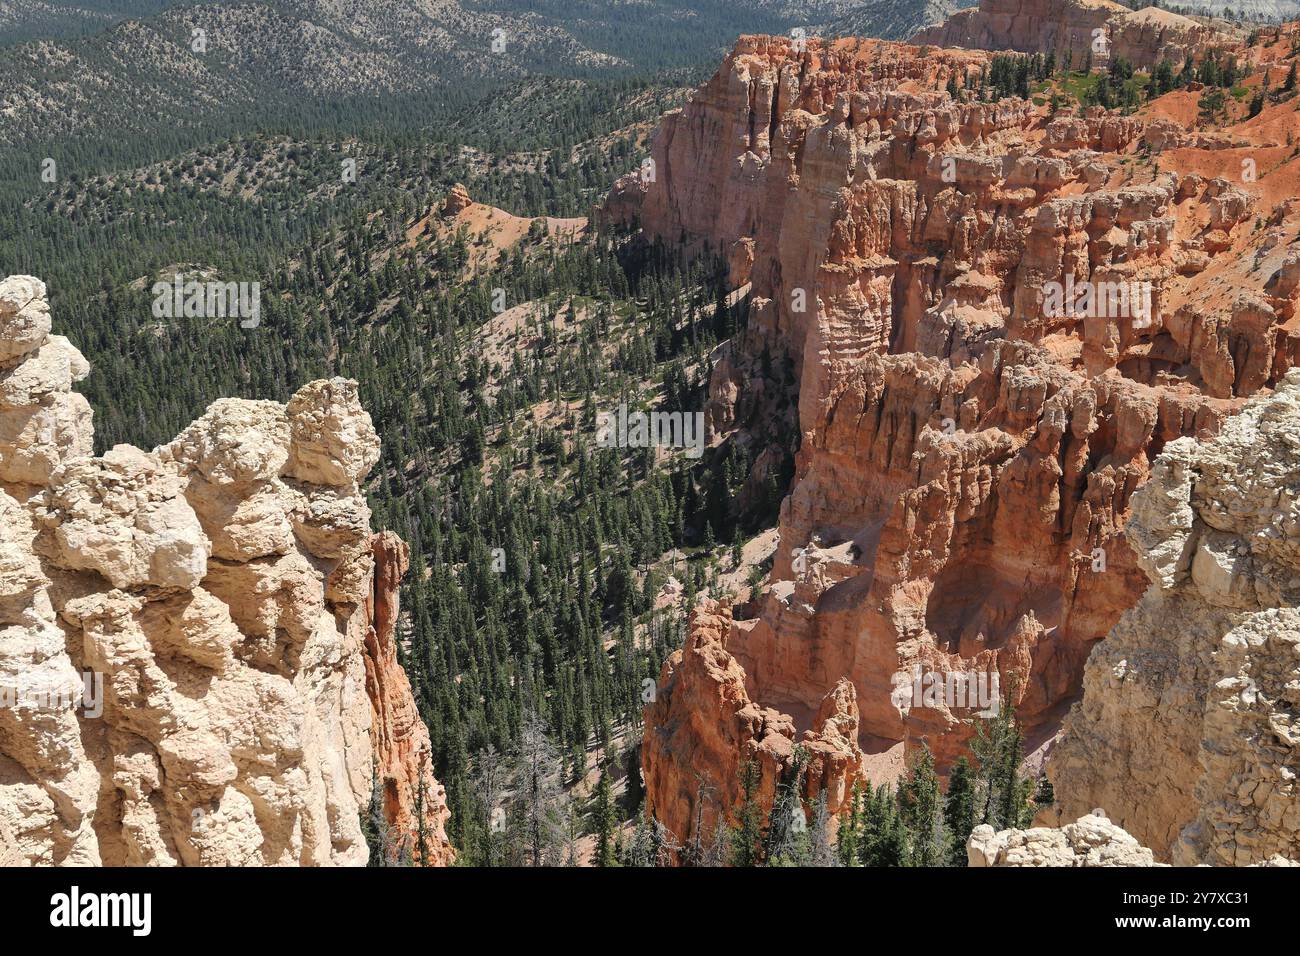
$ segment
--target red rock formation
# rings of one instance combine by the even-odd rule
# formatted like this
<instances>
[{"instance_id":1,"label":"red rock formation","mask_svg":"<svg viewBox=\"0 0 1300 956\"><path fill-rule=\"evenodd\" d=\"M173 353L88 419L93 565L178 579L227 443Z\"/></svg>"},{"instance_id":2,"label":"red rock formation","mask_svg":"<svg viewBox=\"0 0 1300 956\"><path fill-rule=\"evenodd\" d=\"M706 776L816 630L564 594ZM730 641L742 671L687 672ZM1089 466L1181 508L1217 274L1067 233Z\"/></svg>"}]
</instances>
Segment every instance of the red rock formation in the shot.
<instances>
[{"instance_id":1,"label":"red rock formation","mask_svg":"<svg viewBox=\"0 0 1300 956\"><path fill-rule=\"evenodd\" d=\"M441 213L444 217L453 217L474 204L465 187L457 182L448 193L442 206Z\"/></svg>"},{"instance_id":2,"label":"red rock formation","mask_svg":"<svg viewBox=\"0 0 1300 956\"><path fill-rule=\"evenodd\" d=\"M417 863L421 824L417 804L423 787L423 821L429 866L451 865L456 855L445 834L445 825L450 816L443 787L433 776L429 733L417 710L408 677L397 660L395 635L400 613L400 583L409 566L409 548L403 540L390 530L373 536L374 586L367 608L372 625L366 640L366 690L372 706L373 722L371 732L378 785L383 787L383 802L386 819L397 832L409 840Z\"/></svg>"},{"instance_id":3,"label":"red rock formation","mask_svg":"<svg viewBox=\"0 0 1300 956\"><path fill-rule=\"evenodd\" d=\"M848 807L854 781L861 777L861 753L857 744L858 716L855 691L851 683L842 680L825 695L810 729L800 734L789 716L750 701L745 688L745 675L726 647L731 628L731 613L708 603L692 611L686 645L666 660L655 700L647 707L647 729L642 746L643 771L647 787L647 812L683 842L697 834L708 840L721 820L734 824L734 811L742 799L740 771L751 760L759 767L758 804L766 815L774 799L777 786L795 765L797 746L806 754L802 794L809 807L825 792L827 809L834 814ZM707 778L696 772L707 767Z\"/></svg>"},{"instance_id":4,"label":"red rock formation","mask_svg":"<svg viewBox=\"0 0 1300 956\"><path fill-rule=\"evenodd\" d=\"M912 43L977 49L1052 54L1060 64L1070 63L1081 69L1090 51L1092 65L1103 68L1113 56L1122 56L1139 68L1149 68L1164 59L1179 67L1189 54L1199 60L1210 48L1233 46L1240 38L1176 13L1150 7L1135 11L1109 0L980 0L978 7L958 11L941 24L920 30L912 39Z\"/></svg>"},{"instance_id":5,"label":"red rock formation","mask_svg":"<svg viewBox=\"0 0 1300 956\"><path fill-rule=\"evenodd\" d=\"M1021 718L1035 741L1050 736L1079 687L1085 657L1145 586L1122 530L1132 494L1147 477L1153 455L1175 437L1210 435L1253 391L1271 386L1297 353L1287 252L1300 220L1286 204L1257 230L1246 226L1257 206L1278 196L1261 183L1178 175L1164 153L1157 166L1141 157L1147 120L1096 111L1050 119L1026 100L955 103L941 90L977 74L986 55L856 40L813 43L797 54L784 39L746 37L684 108L667 114L653 145L654 179L615 191L619 215L666 242L687 241L745 262L752 285L748 331L719 354L710 388L709 427L768 450L754 457L767 470L784 447L778 425L788 390L762 370L789 360L798 379L796 480L780 512L780 545L766 589L725 640L728 665L714 682L732 687L741 668L747 706L777 708L803 730L841 678L853 684L861 712L859 741L871 765L899 766L898 754L925 739L944 768L971 734L970 706L899 698L897 680L918 665L943 672L998 673L1003 691L1014 686ZM729 788L737 758L730 749L753 733L715 730L717 706L692 714L680 702L649 711L647 739L674 723L647 755L649 801L680 818L698 778ZM1079 285L1110 293L1099 308L1057 309L1050 294Z\"/></svg>"}]
</instances>

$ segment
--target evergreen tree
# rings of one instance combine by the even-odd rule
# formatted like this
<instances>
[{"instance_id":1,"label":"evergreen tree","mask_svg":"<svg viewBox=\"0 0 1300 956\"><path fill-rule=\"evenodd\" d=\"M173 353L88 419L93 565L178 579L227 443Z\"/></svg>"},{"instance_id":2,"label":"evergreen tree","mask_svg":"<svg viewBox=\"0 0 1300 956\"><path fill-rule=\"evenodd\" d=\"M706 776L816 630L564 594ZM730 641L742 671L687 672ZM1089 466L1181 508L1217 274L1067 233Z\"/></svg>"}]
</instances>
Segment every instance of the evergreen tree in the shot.
<instances>
[{"instance_id":1,"label":"evergreen tree","mask_svg":"<svg viewBox=\"0 0 1300 956\"><path fill-rule=\"evenodd\" d=\"M963 866L967 864L966 844L975 825L975 799L973 774L968 760L963 754L954 765L949 774L947 791L944 806L944 818L950 841L948 863L952 866Z\"/></svg>"},{"instance_id":2,"label":"evergreen tree","mask_svg":"<svg viewBox=\"0 0 1300 956\"><path fill-rule=\"evenodd\" d=\"M939 782L929 746L924 743L899 791L898 801L901 817L909 835L910 865L922 867L946 864L947 850Z\"/></svg>"},{"instance_id":3,"label":"evergreen tree","mask_svg":"<svg viewBox=\"0 0 1300 956\"><path fill-rule=\"evenodd\" d=\"M854 866L859 864L863 829L865 821L864 784L855 781L851 796L849 813L845 819L841 821L837 836L837 852L842 866ZM871 786L869 780L865 784L866 791L869 795Z\"/></svg>"},{"instance_id":4,"label":"evergreen tree","mask_svg":"<svg viewBox=\"0 0 1300 956\"><path fill-rule=\"evenodd\" d=\"M742 791L742 803L737 815L738 821L732 832L730 864L737 867L751 867L762 865L763 830L761 809L758 804L758 791L761 780L761 770L757 761L747 760L738 772Z\"/></svg>"},{"instance_id":5,"label":"evergreen tree","mask_svg":"<svg viewBox=\"0 0 1300 956\"><path fill-rule=\"evenodd\" d=\"M1022 777L1019 772L1023 756L1023 737L1011 702L1015 695L1016 681L1012 680L1011 691L1001 697L998 712L993 718L978 718L971 750L977 761L975 794L976 804L975 816L979 822L991 825L997 830L1022 827L1032 820L1031 795L1033 791L1033 780Z\"/></svg>"},{"instance_id":6,"label":"evergreen tree","mask_svg":"<svg viewBox=\"0 0 1300 956\"><path fill-rule=\"evenodd\" d=\"M597 842L593 863L599 867L615 866L614 840L617 823L607 769L602 771L595 791L592 815Z\"/></svg>"},{"instance_id":7,"label":"evergreen tree","mask_svg":"<svg viewBox=\"0 0 1300 956\"><path fill-rule=\"evenodd\" d=\"M895 794L891 787L885 785L876 788L867 800L861 842L860 861L862 865L872 867L897 867L906 865L908 852L906 828L898 811Z\"/></svg>"}]
</instances>

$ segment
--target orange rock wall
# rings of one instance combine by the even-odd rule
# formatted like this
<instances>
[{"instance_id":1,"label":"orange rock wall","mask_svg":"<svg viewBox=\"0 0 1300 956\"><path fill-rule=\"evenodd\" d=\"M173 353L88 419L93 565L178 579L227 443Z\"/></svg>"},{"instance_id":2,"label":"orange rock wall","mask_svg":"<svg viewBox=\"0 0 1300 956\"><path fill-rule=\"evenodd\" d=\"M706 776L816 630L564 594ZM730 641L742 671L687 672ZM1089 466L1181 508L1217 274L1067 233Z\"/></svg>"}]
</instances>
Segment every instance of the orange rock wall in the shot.
<instances>
[{"instance_id":1,"label":"orange rock wall","mask_svg":"<svg viewBox=\"0 0 1300 956\"><path fill-rule=\"evenodd\" d=\"M1013 687L1032 743L1048 739L1079 689L1084 659L1145 586L1122 531L1132 494L1148 476L1152 457L1172 438L1211 435L1251 392L1267 387L1293 362L1297 336L1290 326L1296 266L1285 252L1300 223L1287 205L1254 230L1258 189L1133 160L1144 143L1145 120L1100 112L1052 118L1026 101L953 103L942 89L955 73L961 86L978 74L985 55L848 39L795 52L784 38L746 37L684 108L666 114L653 146L654 178L619 181L608 207L615 218L637 218L648 236L728 254L735 281L752 283L749 329L717 357L707 416L715 432L762 444L781 383L763 375L761 354L790 359L796 374L799 442L795 480L780 512L780 544L767 586L726 637L728 687L742 671L747 702L788 715L796 732L811 730L822 699L844 678L855 688L865 762L927 743L945 768L971 735L969 708L899 702L893 690L913 666L998 674L1003 690ZM741 749L765 738L759 727L712 731L732 718L674 699L680 684L668 672L658 702L648 712L645 753L650 805L690 832L683 808L699 777L728 787ZM1045 284L1070 282L1149 283L1152 315L1059 315L1045 307Z\"/></svg>"},{"instance_id":2,"label":"orange rock wall","mask_svg":"<svg viewBox=\"0 0 1300 956\"><path fill-rule=\"evenodd\" d=\"M427 728L418 713L409 680L396 655L396 630L400 612L400 584L409 566L409 547L400 537L388 530L373 537L374 585L368 608L371 624L365 644L366 688L371 703L373 721L371 731L378 785L383 787L383 802L386 819L399 835L407 839L417 862L420 824L418 798L423 783L425 844L429 858L423 863L434 866L451 865L456 855L446 836L445 825L450 816L443 787L433 776L430 741Z\"/></svg>"},{"instance_id":3,"label":"orange rock wall","mask_svg":"<svg viewBox=\"0 0 1300 956\"><path fill-rule=\"evenodd\" d=\"M942 23L922 30L912 38L912 43L988 50L1054 54L1058 63L1072 62L1075 69L1082 69L1090 51L1093 67L1104 68L1112 57L1124 57L1140 69L1168 59L1177 69L1189 55L1199 60L1209 49L1233 46L1240 38L1223 30L1171 12L1150 7L1135 11L1109 0L981 0L978 7L958 11Z\"/></svg>"}]
</instances>

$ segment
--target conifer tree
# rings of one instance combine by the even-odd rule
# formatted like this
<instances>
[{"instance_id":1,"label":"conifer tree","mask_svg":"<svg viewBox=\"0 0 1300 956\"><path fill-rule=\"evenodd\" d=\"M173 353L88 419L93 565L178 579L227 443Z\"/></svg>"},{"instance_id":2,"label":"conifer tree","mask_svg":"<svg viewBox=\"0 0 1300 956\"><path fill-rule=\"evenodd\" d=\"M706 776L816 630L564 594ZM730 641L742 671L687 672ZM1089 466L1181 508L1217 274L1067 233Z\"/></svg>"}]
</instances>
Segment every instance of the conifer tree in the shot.
<instances>
[{"instance_id":1,"label":"conifer tree","mask_svg":"<svg viewBox=\"0 0 1300 956\"><path fill-rule=\"evenodd\" d=\"M846 818L841 822L837 835L837 852L842 866L858 866L865 814L864 801L864 785L868 794L870 790L870 782L860 783L855 781L851 794L850 809Z\"/></svg>"},{"instance_id":2,"label":"conifer tree","mask_svg":"<svg viewBox=\"0 0 1300 956\"><path fill-rule=\"evenodd\" d=\"M1032 820L1031 797L1034 785L1033 780L1022 777L1019 772L1023 756L1023 737L1011 702L1015 696L1016 681L1012 679L1009 693L1002 695L997 714L991 718L980 718L976 724L976 733L970 748L977 761L976 780L976 820L993 826L997 830L1020 827Z\"/></svg>"},{"instance_id":3,"label":"conifer tree","mask_svg":"<svg viewBox=\"0 0 1300 956\"><path fill-rule=\"evenodd\" d=\"M742 803L737 815L738 821L732 832L730 865L738 867L751 867L762 865L763 832L761 810L758 804L758 791L761 780L761 770L757 761L749 760L742 765L739 774L742 791Z\"/></svg>"},{"instance_id":4,"label":"conifer tree","mask_svg":"<svg viewBox=\"0 0 1300 956\"><path fill-rule=\"evenodd\" d=\"M602 770L594 795L593 820L597 841L593 863L599 867L615 866L614 837L617 824L607 768Z\"/></svg>"},{"instance_id":5,"label":"conifer tree","mask_svg":"<svg viewBox=\"0 0 1300 956\"><path fill-rule=\"evenodd\" d=\"M967 865L966 843L975 825L975 802L973 774L967 757L963 755L954 765L949 774L944 810L945 822L949 836L949 865L958 867Z\"/></svg>"},{"instance_id":6,"label":"conifer tree","mask_svg":"<svg viewBox=\"0 0 1300 956\"><path fill-rule=\"evenodd\" d=\"M898 800L901 816L909 837L909 862L911 866L928 867L946 863L947 851L939 782L935 769L933 757L927 743L923 745L899 791Z\"/></svg>"}]
</instances>

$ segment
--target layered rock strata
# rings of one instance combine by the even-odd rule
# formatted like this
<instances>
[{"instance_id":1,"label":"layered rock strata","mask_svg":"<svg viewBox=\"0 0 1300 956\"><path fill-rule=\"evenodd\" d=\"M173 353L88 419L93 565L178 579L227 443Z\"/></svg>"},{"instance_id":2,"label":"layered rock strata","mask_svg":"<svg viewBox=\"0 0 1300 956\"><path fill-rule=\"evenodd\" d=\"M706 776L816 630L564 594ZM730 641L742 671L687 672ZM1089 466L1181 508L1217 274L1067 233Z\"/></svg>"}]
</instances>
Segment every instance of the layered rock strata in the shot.
<instances>
[{"instance_id":1,"label":"layered rock strata","mask_svg":"<svg viewBox=\"0 0 1300 956\"><path fill-rule=\"evenodd\" d=\"M445 799L429 772L429 742L391 649L404 549L389 536L372 536L369 510L358 484L380 456L378 439L350 380L311 382L287 403L221 399L171 443L148 453L124 444L94 458L90 407L72 388L90 369L66 338L52 335L44 284L20 275L0 283L0 838L0 857L9 863L91 865L361 865L369 855L360 825L375 776L396 794L386 802L395 828L414 831L407 789L424 778L426 815L439 863L451 859L443 830Z\"/></svg>"},{"instance_id":2,"label":"layered rock strata","mask_svg":"<svg viewBox=\"0 0 1300 956\"><path fill-rule=\"evenodd\" d=\"M1225 49L1240 41L1237 36L1188 17L1152 7L1135 10L1109 0L980 0L978 7L957 11L941 24L921 30L912 38L911 43L999 51L1051 54L1057 63L1081 70L1089 60L1096 68L1106 67L1113 57L1124 57L1138 68L1150 68L1164 59L1179 68L1188 56L1198 61L1211 49Z\"/></svg>"},{"instance_id":3,"label":"layered rock strata","mask_svg":"<svg viewBox=\"0 0 1300 956\"><path fill-rule=\"evenodd\" d=\"M1084 671L1084 697L1065 720L1063 735L1047 764L1060 803L1051 817L1073 815L1083 805L1103 806L1135 837L1174 864L1253 865L1281 858L1300 861L1300 552L1300 371L1291 371L1275 392L1255 399L1211 441L1174 440L1156 460L1150 481L1135 495L1126 534L1151 585L1093 652Z\"/></svg>"},{"instance_id":4,"label":"layered rock strata","mask_svg":"<svg viewBox=\"0 0 1300 956\"><path fill-rule=\"evenodd\" d=\"M683 109L666 114L652 145L653 173L620 179L606 207L607 217L639 222L646 237L727 256L735 284L749 284L749 328L715 355L707 416L714 438L746 445L755 464L747 490L796 446L795 479L780 513L780 545L763 591L732 624L724 646L743 674L748 700L790 716L797 733L809 729L825 695L847 678L860 708L859 741L870 766L897 768L924 740L944 769L965 747L975 709L962 697L918 700L901 688L915 671L970 675L1013 695L1032 746L1050 737L1080 687L1087 653L1141 594L1146 581L1122 532L1132 497L1163 447L1181 436L1212 436L1247 396L1275 384L1296 356L1294 243L1300 223L1292 204L1270 208L1263 184L1180 173L1146 159L1148 129L1160 122L1093 109L1055 115L1025 100L954 102L943 89L973 83L988 55L868 41L809 42L801 52L782 38L746 37ZM677 748L681 779L649 781L680 793L729 776L730 766L657 722L676 707L662 691L646 730ZM1086 286L1099 291L1100 304L1082 303L1070 293Z\"/></svg>"},{"instance_id":5,"label":"layered rock strata","mask_svg":"<svg viewBox=\"0 0 1300 956\"><path fill-rule=\"evenodd\" d=\"M800 733L789 716L749 700L743 672L726 647L731 631L730 611L706 602L692 612L686 645L667 659L654 701L646 709L646 720L655 732L645 734L642 751L648 813L675 834L711 839L742 799L741 770L749 762L758 768L756 803L765 811L771 807L779 784L793 780L796 763L800 764L802 797L810 807L822 797L832 815L849 808L853 781L860 777L862 753L857 744L858 715L855 689L847 680L840 680L822 699L811 728ZM696 771L702 767L710 768L707 778Z\"/></svg>"}]
</instances>

